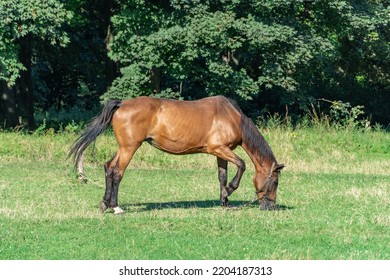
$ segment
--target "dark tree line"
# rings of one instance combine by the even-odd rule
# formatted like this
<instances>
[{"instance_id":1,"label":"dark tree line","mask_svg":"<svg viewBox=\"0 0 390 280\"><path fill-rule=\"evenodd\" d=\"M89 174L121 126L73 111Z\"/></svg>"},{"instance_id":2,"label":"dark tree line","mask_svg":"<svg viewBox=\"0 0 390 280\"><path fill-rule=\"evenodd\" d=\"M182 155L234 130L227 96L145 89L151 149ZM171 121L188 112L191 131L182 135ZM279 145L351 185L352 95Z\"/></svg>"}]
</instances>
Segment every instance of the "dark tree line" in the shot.
<instances>
[{"instance_id":1,"label":"dark tree line","mask_svg":"<svg viewBox=\"0 0 390 280\"><path fill-rule=\"evenodd\" d=\"M390 8L387 0L364 0L360 1L320 0L303 1L283 0L275 1L199 0L193 1L183 0L159 1L137 0L0 0L0 115L1 127L13 127L21 125L29 129L36 128L37 114L52 111L91 110L105 100L116 98L123 99L143 95L173 98L194 99L221 94L237 100L247 113L252 116L285 111L287 107L290 114L300 117L311 104L321 100L339 100L365 106L364 110L374 121L386 125L390 123L389 109L390 105Z\"/></svg>"}]
</instances>

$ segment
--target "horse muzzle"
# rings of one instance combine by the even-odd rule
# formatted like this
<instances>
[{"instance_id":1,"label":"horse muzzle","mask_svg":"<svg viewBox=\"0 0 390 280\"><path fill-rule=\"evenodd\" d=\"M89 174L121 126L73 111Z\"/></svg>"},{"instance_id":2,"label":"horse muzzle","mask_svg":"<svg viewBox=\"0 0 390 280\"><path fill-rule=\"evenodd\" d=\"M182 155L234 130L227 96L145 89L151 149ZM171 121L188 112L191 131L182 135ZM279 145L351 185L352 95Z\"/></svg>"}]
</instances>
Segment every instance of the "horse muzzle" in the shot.
<instances>
[{"instance_id":1,"label":"horse muzzle","mask_svg":"<svg viewBox=\"0 0 390 280\"><path fill-rule=\"evenodd\" d=\"M264 199L260 202L259 209L262 210L274 210L276 209L276 205L274 201L266 199Z\"/></svg>"}]
</instances>

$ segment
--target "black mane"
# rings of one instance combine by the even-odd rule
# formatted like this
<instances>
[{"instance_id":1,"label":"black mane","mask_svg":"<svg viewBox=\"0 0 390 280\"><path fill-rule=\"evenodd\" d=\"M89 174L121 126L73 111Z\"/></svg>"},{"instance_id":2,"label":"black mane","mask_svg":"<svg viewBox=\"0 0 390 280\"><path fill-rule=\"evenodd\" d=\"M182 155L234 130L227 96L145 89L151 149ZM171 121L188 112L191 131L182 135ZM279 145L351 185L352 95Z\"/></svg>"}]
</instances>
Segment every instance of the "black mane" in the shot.
<instances>
[{"instance_id":1,"label":"black mane","mask_svg":"<svg viewBox=\"0 0 390 280\"><path fill-rule=\"evenodd\" d=\"M269 160L276 163L276 159L269 145L251 119L250 119L243 114L242 113L240 126L242 132L243 142L253 154L257 156L262 162L265 160Z\"/></svg>"},{"instance_id":2,"label":"black mane","mask_svg":"<svg viewBox=\"0 0 390 280\"><path fill-rule=\"evenodd\" d=\"M264 160L268 160L272 162L277 163L276 159L269 145L251 119L245 116L245 115L239 107L236 101L231 99L226 98L230 104L241 114L240 127L242 134L242 140L252 154L258 158L262 163Z\"/></svg>"}]
</instances>

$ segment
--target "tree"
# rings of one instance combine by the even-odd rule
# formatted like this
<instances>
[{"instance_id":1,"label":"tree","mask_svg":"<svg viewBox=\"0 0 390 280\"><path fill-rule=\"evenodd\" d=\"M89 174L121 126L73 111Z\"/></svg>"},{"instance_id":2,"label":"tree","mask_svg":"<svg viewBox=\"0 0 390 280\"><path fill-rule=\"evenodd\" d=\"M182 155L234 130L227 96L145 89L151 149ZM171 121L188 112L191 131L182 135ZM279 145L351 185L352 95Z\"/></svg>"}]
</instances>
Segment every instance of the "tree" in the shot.
<instances>
[{"instance_id":1,"label":"tree","mask_svg":"<svg viewBox=\"0 0 390 280\"><path fill-rule=\"evenodd\" d=\"M51 46L65 46L69 41L67 35L63 32L62 28L65 22L70 19L71 14L65 10L63 4L58 0L49 0L45 1L33 0L0 0L0 67L1 71L0 75L2 99L2 117L6 126L12 127L17 124L19 115L22 119L22 124L31 129L35 128L34 113L34 94L32 78L32 59L41 54L35 52L35 47L42 42L49 41Z\"/></svg>"},{"instance_id":2,"label":"tree","mask_svg":"<svg viewBox=\"0 0 390 280\"><path fill-rule=\"evenodd\" d=\"M34 113L63 110L77 107L77 112L90 110L98 105L101 100L130 98L141 95L189 99L194 99L221 94L236 100L248 115L255 117L261 114L281 112L288 106L289 113L299 117L307 106L319 99L349 101L352 106L363 105L374 121L389 123L390 91L390 8L387 0L310 0L306 1L272 0L243 1L237 0L158 0L46 0L0 0L0 124L11 127L21 124L33 129L34 125Z\"/></svg>"},{"instance_id":3,"label":"tree","mask_svg":"<svg viewBox=\"0 0 390 280\"><path fill-rule=\"evenodd\" d=\"M280 88L287 92L296 92L299 84L295 77L297 69L301 70L310 65L315 53L320 51L324 53L332 49L329 40L317 35L304 25L297 14L302 3L291 1L221 1L160 1L138 1L123 1L120 13L113 17L115 39L112 48L111 57L122 65L122 77L116 80L112 88L105 94L103 98L122 98L148 94L163 96L194 98L219 94L242 100L250 100L261 92L274 88Z\"/></svg>"},{"instance_id":4,"label":"tree","mask_svg":"<svg viewBox=\"0 0 390 280\"><path fill-rule=\"evenodd\" d=\"M363 1L318 0L308 1L279 0L239 1L230 0L208 1L188 1L182 0L160 1L134 0L120 2L120 12L112 18L115 36L111 48L110 57L121 65L121 75L103 96L104 100L114 98L124 99L140 95L150 95L189 99L220 94L236 99L251 112L258 114L260 110L281 111L286 105L294 107L297 112L319 97L329 98L338 86L336 99L345 95L350 99L350 86L341 81L356 81L355 86L363 90L358 80L377 82L382 85L388 84L388 41L389 9L386 1L367 0Z\"/></svg>"},{"instance_id":5,"label":"tree","mask_svg":"<svg viewBox=\"0 0 390 280\"><path fill-rule=\"evenodd\" d=\"M37 64L36 70L38 77L43 83L39 88L38 95L43 96L42 101L37 107L44 111L53 108L58 110L76 106L87 109L90 109L98 104L100 95L103 94L117 76L116 64L107 56L109 46L108 45L111 40L111 24L110 19L116 8L115 0L70 0L65 2L65 8L73 13L73 17L64 28L68 35L70 41L65 48L57 48L41 57L40 61Z\"/></svg>"}]
</instances>

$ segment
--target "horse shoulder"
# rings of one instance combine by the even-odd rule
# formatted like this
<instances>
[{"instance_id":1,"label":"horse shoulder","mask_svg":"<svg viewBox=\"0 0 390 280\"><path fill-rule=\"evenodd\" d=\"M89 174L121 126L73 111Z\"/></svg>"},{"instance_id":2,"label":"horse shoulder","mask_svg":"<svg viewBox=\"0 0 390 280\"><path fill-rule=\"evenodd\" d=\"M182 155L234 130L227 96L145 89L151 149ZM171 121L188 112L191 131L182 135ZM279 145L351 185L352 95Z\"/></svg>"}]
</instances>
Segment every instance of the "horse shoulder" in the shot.
<instances>
[{"instance_id":1,"label":"horse shoulder","mask_svg":"<svg viewBox=\"0 0 390 280\"><path fill-rule=\"evenodd\" d=\"M241 116L240 112L235 109L226 98L227 102L219 103L217 107L216 113L213 117L212 121L212 125L209 134L208 144L211 148L219 146L227 146L233 149L241 143L242 139L240 127Z\"/></svg>"}]
</instances>

